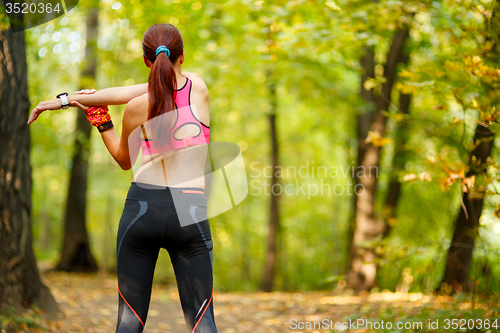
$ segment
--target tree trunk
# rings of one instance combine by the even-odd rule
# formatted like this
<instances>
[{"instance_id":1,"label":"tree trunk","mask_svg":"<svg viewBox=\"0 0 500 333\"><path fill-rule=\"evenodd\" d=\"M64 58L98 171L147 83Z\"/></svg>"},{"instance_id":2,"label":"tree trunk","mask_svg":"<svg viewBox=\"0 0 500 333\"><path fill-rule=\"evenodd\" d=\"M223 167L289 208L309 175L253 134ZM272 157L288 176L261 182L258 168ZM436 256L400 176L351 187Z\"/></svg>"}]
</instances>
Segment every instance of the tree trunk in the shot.
<instances>
[{"instance_id":1,"label":"tree trunk","mask_svg":"<svg viewBox=\"0 0 500 333\"><path fill-rule=\"evenodd\" d=\"M0 147L0 209L0 308L12 307L17 310L37 304L41 309L53 314L58 311L57 303L48 289L40 278L32 246L31 195L32 185L30 159L30 135L27 123L30 105L28 97L27 70L24 31L14 33L10 30L0 31ZM22 21L22 14L18 17Z\"/></svg>"},{"instance_id":2,"label":"tree trunk","mask_svg":"<svg viewBox=\"0 0 500 333\"><path fill-rule=\"evenodd\" d=\"M407 122L399 122L396 132L394 147L394 156L392 162L392 169L389 175L389 185L388 192L382 213L383 223L383 233L382 237L386 238L389 234L395 222L395 213L401 193L401 184L398 178L398 173L405 169L405 164L408 159L408 154L405 149L405 145L409 140L408 126ZM399 102L399 112L404 115L408 115L411 102L411 95L400 93ZM405 66L409 63L410 55L402 52L399 62Z\"/></svg>"},{"instance_id":3,"label":"tree trunk","mask_svg":"<svg viewBox=\"0 0 500 333\"><path fill-rule=\"evenodd\" d=\"M364 50L364 54L360 61L363 72L361 77L360 94L365 103L365 108L362 113L357 115L357 161L356 166L361 166L365 155L367 146L365 140L369 131L376 105L374 94L372 89L368 90L364 88L364 85L367 80L375 77L375 69L374 50L373 46L366 46ZM352 269L352 257L354 230L356 229L357 203L358 198L355 194L353 197L353 210L352 217L349 224L347 239L348 239L347 250L348 257L347 260L347 273ZM355 169L353 180L355 185L354 188L355 189L361 186L357 171Z\"/></svg>"},{"instance_id":4,"label":"tree trunk","mask_svg":"<svg viewBox=\"0 0 500 333\"><path fill-rule=\"evenodd\" d=\"M270 214L268 240L268 248L266 258L265 268L260 288L260 290L268 292L272 290L275 276L277 263L278 259L281 235L281 229L279 211L279 192L280 194L278 179L276 176L279 155L277 139L276 116L277 107L276 84L271 72L268 73L269 85L269 90L271 98L271 113L268 117L270 126L272 153L272 162L273 172L271 185L270 206Z\"/></svg>"},{"instance_id":5,"label":"tree trunk","mask_svg":"<svg viewBox=\"0 0 500 333\"><path fill-rule=\"evenodd\" d=\"M462 199L466 210L461 207L455 222L455 228L453 234L452 240L447 257L445 273L442 282L452 286L455 292L470 291L469 276L469 272L474 246L475 239L478 232L479 222L483 205L483 197L479 198L470 198L468 193L463 193ZM487 128L478 123L475 133L474 141L481 140L481 143L472 151L472 156L484 163L489 156L493 147L493 133ZM472 167L466 176L469 177L478 173Z\"/></svg>"},{"instance_id":6,"label":"tree trunk","mask_svg":"<svg viewBox=\"0 0 500 333\"><path fill-rule=\"evenodd\" d=\"M408 155L404 147L409 140L408 131L408 126L406 122L401 122L398 126L394 147L394 154L392 168L389 178L389 185L388 192L382 214L384 222L383 238L387 237L394 224L395 213L401 192L401 184L398 178L398 173L405 169L405 164L408 159ZM400 93L400 113L408 115L411 101L411 95Z\"/></svg>"},{"instance_id":7,"label":"tree trunk","mask_svg":"<svg viewBox=\"0 0 500 333\"><path fill-rule=\"evenodd\" d=\"M383 230L376 218L374 209L376 194L381 148L369 143L366 148L356 171L362 173L358 180L359 186L355 195L356 223L352 239L350 272L348 276L348 287L358 290L369 290L376 286L376 277L377 267L375 261L374 247L363 244L374 240L382 234ZM396 66L400 58L404 43L409 34L409 27L397 31L391 44L384 69L384 75L386 82L382 84L380 95L376 101L377 107L370 130L384 135L387 118L382 112L389 109L392 89L396 76Z\"/></svg>"},{"instance_id":8,"label":"tree trunk","mask_svg":"<svg viewBox=\"0 0 500 333\"><path fill-rule=\"evenodd\" d=\"M91 124L87 121L83 112L78 109L78 114L76 124L76 134L70 181L65 216L65 225L62 251L60 261L55 269L65 271L75 271L94 272L99 269L91 252L86 225L86 202L88 170L88 160L90 152L90 144ZM97 62L97 44L99 3L94 1L94 4L90 6L87 17L86 56L80 84L80 88L88 88L95 87L95 77Z\"/></svg>"}]
</instances>

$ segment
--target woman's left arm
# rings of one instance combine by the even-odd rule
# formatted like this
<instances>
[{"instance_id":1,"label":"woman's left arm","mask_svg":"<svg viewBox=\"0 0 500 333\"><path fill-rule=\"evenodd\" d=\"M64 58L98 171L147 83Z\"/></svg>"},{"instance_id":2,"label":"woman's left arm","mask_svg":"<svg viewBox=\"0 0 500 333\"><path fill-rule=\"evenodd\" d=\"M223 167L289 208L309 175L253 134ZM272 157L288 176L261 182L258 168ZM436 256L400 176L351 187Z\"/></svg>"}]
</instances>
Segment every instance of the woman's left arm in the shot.
<instances>
[{"instance_id":1,"label":"woman's left arm","mask_svg":"<svg viewBox=\"0 0 500 333\"><path fill-rule=\"evenodd\" d=\"M140 84L131 86L107 88L100 90L87 90L87 93L78 92L73 95L66 96L70 106L76 106L75 102L79 103L86 106L117 105L125 104L134 99L148 92L148 83ZM35 121L42 112L50 110L58 110L62 108L62 103L60 99L57 98L52 100L41 102L32 110L28 122L30 124Z\"/></svg>"}]
</instances>

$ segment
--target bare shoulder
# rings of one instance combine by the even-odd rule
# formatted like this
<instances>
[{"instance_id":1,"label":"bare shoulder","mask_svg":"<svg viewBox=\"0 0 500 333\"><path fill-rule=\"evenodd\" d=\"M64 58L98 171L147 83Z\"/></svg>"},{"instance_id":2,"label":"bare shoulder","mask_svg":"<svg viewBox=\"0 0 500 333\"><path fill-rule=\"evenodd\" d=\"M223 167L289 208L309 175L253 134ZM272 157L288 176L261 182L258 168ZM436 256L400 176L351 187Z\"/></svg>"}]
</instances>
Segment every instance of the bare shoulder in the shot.
<instances>
[{"instance_id":1,"label":"bare shoulder","mask_svg":"<svg viewBox=\"0 0 500 333\"><path fill-rule=\"evenodd\" d=\"M148 92L144 94L139 96L132 99L127 103L127 107L126 108L131 110L131 112L138 112L145 107L147 107L148 99Z\"/></svg>"},{"instance_id":2,"label":"bare shoulder","mask_svg":"<svg viewBox=\"0 0 500 333\"><path fill-rule=\"evenodd\" d=\"M148 112L148 104L149 102L148 97L148 93L139 96L134 98L129 101L126 106L124 114L124 118L126 117L134 123L141 123L147 120Z\"/></svg>"},{"instance_id":3,"label":"bare shoulder","mask_svg":"<svg viewBox=\"0 0 500 333\"><path fill-rule=\"evenodd\" d=\"M210 124L209 115L209 98L208 89L204 81L201 76L195 73L189 72L183 72L192 82L192 86L191 103L195 105L198 115L200 121L207 126L211 125Z\"/></svg>"},{"instance_id":4,"label":"bare shoulder","mask_svg":"<svg viewBox=\"0 0 500 333\"><path fill-rule=\"evenodd\" d=\"M198 74L193 72L188 72L182 71L182 75L183 74L188 77L192 80L199 80L203 81L202 77Z\"/></svg>"},{"instance_id":5,"label":"bare shoulder","mask_svg":"<svg viewBox=\"0 0 500 333\"><path fill-rule=\"evenodd\" d=\"M206 94L208 97L208 89L203 79L199 74L192 72L181 72L190 79L193 83L193 90L201 94Z\"/></svg>"}]
</instances>

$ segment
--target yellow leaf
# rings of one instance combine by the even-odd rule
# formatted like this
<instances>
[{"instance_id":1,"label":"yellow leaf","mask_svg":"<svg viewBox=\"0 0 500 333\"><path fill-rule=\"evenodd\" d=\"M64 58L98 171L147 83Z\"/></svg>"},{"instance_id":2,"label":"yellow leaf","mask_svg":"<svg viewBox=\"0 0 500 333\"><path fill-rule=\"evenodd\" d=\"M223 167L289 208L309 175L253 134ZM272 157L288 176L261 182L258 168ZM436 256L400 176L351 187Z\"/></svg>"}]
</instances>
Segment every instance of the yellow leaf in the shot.
<instances>
[{"instance_id":1,"label":"yellow leaf","mask_svg":"<svg viewBox=\"0 0 500 333\"><path fill-rule=\"evenodd\" d=\"M365 138L365 143L372 143L373 146L377 147L381 147L393 142L390 138L388 138L382 137L380 133L377 131L369 131L366 140Z\"/></svg>"},{"instance_id":2,"label":"yellow leaf","mask_svg":"<svg viewBox=\"0 0 500 333\"><path fill-rule=\"evenodd\" d=\"M413 174L408 174L403 177L403 180L406 181L411 181L417 179L417 175L412 173Z\"/></svg>"},{"instance_id":3,"label":"yellow leaf","mask_svg":"<svg viewBox=\"0 0 500 333\"><path fill-rule=\"evenodd\" d=\"M448 176L445 183L446 185L450 186L458 179L463 179L464 177L465 170L464 169L460 169L457 171L446 169L445 171L447 172Z\"/></svg>"},{"instance_id":4,"label":"yellow leaf","mask_svg":"<svg viewBox=\"0 0 500 333\"><path fill-rule=\"evenodd\" d=\"M363 87L364 85L364 89L369 90L375 87L376 85L374 81L372 80L367 80L366 82L365 80Z\"/></svg>"},{"instance_id":5,"label":"yellow leaf","mask_svg":"<svg viewBox=\"0 0 500 333\"><path fill-rule=\"evenodd\" d=\"M463 180L464 186L464 192L468 192L468 190L473 188L475 183L476 177L477 176L473 175L472 176L464 178Z\"/></svg>"},{"instance_id":6,"label":"yellow leaf","mask_svg":"<svg viewBox=\"0 0 500 333\"><path fill-rule=\"evenodd\" d=\"M417 74L406 71L408 70L403 69L399 74L401 77L414 78L418 76Z\"/></svg>"},{"instance_id":7,"label":"yellow leaf","mask_svg":"<svg viewBox=\"0 0 500 333\"><path fill-rule=\"evenodd\" d=\"M338 11L342 9L337 5L336 5L334 1L330 0L327 0L329 1L325 1L327 2L325 3L327 7L333 10L334 10Z\"/></svg>"},{"instance_id":8,"label":"yellow leaf","mask_svg":"<svg viewBox=\"0 0 500 333\"><path fill-rule=\"evenodd\" d=\"M404 119L406 117L402 114L400 113L396 113L391 116L396 120L394 121L397 121L398 122Z\"/></svg>"},{"instance_id":9,"label":"yellow leaf","mask_svg":"<svg viewBox=\"0 0 500 333\"><path fill-rule=\"evenodd\" d=\"M423 181L432 181L432 179L431 175L427 172L423 172L418 175L418 178Z\"/></svg>"},{"instance_id":10,"label":"yellow leaf","mask_svg":"<svg viewBox=\"0 0 500 333\"><path fill-rule=\"evenodd\" d=\"M407 84L399 82L396 85L396 89L400 91L401 93L406 94L414 94L418 92L418 87L414 85Z\"/></svg>"}]
</instances>

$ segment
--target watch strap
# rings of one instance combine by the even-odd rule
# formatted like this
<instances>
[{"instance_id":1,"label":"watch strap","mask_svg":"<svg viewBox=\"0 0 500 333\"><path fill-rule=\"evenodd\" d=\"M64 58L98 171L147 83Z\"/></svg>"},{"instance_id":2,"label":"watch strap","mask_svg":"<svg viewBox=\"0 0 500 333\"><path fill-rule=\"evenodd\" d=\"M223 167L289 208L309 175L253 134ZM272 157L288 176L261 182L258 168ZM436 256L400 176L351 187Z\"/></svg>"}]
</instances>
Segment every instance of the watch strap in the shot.
<instances>
[{"instance_id":1,"label":"watch strap","mask_svg":"<svg viewBox=\"0 0 500 333\"><path fill-rule=\"evenodd\" d=\"M56 97L60 99L62 104L62 108L65 109L69 108L69 102L67 97L68 95L68 93L63 93L56 96Z\"/></svg>"}]
</instances>

